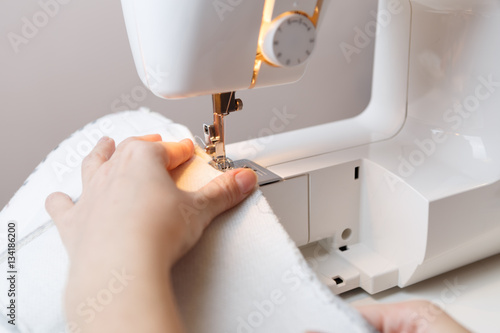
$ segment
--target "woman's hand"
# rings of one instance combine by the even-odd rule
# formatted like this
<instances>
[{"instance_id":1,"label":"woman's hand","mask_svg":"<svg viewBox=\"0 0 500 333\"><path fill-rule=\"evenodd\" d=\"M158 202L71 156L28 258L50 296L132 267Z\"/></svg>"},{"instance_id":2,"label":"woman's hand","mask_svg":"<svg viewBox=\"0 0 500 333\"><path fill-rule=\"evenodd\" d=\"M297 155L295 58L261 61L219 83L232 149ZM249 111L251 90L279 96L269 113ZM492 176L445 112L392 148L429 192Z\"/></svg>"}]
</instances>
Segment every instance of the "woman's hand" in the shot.
<instances>
[{"instance_id":1,"label":"woman's hand","mask_svg":"<svg viewBox=\"0 0 500 333\"><path fill-rule=\"evenodd\" d=\"M165 317L165 312L177 313L170 286L170 270L177 260L194 246L207 226L216 216L238 204L254 190L257 178L254 172L246 169L232 170L218 177L199 191L191 193L178 189L169 172L190 159L195 151L191 140L184 140L179 143L164 143L158 134L143 137L127 139L116 148L113 139L103 138L83 162L82 167L83 193L76 204L64 193L54 193L47 198L46 207L58 229L71 261L71 266L66 296L67 316L80 327L99 332L103 324L116 324L124 318L116 318L115 315L125 316L130 310L136 314L138 304L148 309L152 331L168 331L164 318L155 318L154 314ZM96 309L93 317L85 310L89 298L94 297L117 273L127 274L132 280L116 298L121 300ZM125 317L126 326L106 326L101 331L121 329L119 331L148 331L147 326L134 327L131 318ZM201 196L208 202L203 209L187 216L182 210L196 209L195 202ZM177 318L170 318L176 331L182 326Z\"/></svg>"},{"instance_id":2,"label":"woman's hand","mask_svg":"<svg viewBox=\"0 0 500 333\"><path fill-rule=\"evenodd\" d=\"M381 304L361 306L357 307L365 319L376 328L379 332L384 333L440 333L444 332L449 333L465 333L470 332L460 325L441 309L433 303L426 301L411 301L407 302L390 304Z\"/></svg>"}]
</instances>

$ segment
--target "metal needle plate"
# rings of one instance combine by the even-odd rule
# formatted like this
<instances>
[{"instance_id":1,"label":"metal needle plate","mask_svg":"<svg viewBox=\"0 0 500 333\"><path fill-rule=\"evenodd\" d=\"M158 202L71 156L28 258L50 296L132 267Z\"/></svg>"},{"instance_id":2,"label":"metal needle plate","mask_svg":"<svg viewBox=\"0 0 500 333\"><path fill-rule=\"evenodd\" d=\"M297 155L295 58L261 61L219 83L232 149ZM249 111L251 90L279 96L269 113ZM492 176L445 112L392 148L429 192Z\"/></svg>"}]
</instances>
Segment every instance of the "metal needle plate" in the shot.
<instances>
[{"instance_id":1,"label":"metal needle plate","mask_svg":"<svg viewBox=\"0 0 500 333\"><path fill-rule=\"evenodd\" d=\"M258 178L258 182L259 186L262 186L281 181L284 179L267 169L250 160L243 159L241 160L233 161L233 168L249 168L253 170L257 173Z\"/></svg>"}]
</instances>

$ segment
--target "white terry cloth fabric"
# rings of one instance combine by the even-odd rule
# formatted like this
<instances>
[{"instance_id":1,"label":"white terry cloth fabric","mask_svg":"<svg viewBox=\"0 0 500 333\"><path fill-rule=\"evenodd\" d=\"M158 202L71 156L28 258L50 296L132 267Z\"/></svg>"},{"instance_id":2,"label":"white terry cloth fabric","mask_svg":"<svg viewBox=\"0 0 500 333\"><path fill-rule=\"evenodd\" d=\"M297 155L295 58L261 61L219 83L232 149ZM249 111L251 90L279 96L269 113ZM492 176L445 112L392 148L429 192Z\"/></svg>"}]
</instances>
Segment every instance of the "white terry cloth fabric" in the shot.
<instances>
[{"instance_id":1,"label":"white terry cloth fabric","mask_svg":"<svg viewBox=\"0 0 500 333\"><path fill-rule=\"evenodd\" d=\"M206 231L201 240L176 266L173 273L176 295L189 332L304 332L308 330L324 332L371 332L375 331L358 314L320 283L280 224L260 191L256 191L243 203L218 217ZM9 221L17 221L17 310L16 327L6 325L5 311L2 310L0 330L4 327L14 332L64 332L66 328L62 299L68 265L68 260L56 229L44 208L44 201L47 195L55 191L63 191L76 200L81 193L80 162L101 136L107 135L119 142L130 136L159 133L165 141L177 141L191 136L187 129L147 110L109 115L89 125L74 134L48 155L0 214L0 225L3 233ZM179 187L188 190L198 189L220 173L206 164L206 155L198 152L196 157L173 173ZM6 238L1 236L0 267L6 267ZM0 306L5 309L9 299L3 291L0 295ZM0 279L0 290L7 290L6 279Z\"/></svg>"}]
</instances>

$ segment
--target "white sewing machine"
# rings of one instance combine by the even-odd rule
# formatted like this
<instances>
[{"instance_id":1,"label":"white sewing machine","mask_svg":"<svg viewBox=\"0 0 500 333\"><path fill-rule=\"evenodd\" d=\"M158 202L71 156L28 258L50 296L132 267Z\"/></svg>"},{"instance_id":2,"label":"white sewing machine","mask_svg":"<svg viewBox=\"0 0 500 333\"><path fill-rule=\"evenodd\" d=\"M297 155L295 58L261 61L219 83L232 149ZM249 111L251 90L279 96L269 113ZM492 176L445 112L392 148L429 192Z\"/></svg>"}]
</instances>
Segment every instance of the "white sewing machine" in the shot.
<instances>
[{"instance_id":1,"label":"white sewing machine","mask_svg":"<svg viewBox=\"0 0 500 333\"><path fill-rule=\"evenodd\" d=\"M335 293L340 293L360 286L371 294L396 286L403 287L500 252L500 49L498 42L500 27L500 4L494 1L442 0L379 0L378 21L359 33L357 43L372 37L376 41L371 101L365 111L354 118L275 135L266 145L251 140L224 147L224 116L243 106L230 92L293 82L300 79L316 43L315 30L321 28L322 14L327 5L334 6L336 1L290 0L182 0L122 0L126 24L138 73L146 86L161 98L177 98L214 93L214 125L205 127L209 153L213 154L216 167L226 169L225 150L232 160L250 159L284 179L262 187L274 210L298 246L319 242L320 246L304 247L303 251L312 258L313 266ZM168 73L167 79L160 82L151 78L151 68ZM360 45L341 46L345 52L358 53ZM331 112L335 112L335 101L331 101Z\"/></svg>"}]
</instances>

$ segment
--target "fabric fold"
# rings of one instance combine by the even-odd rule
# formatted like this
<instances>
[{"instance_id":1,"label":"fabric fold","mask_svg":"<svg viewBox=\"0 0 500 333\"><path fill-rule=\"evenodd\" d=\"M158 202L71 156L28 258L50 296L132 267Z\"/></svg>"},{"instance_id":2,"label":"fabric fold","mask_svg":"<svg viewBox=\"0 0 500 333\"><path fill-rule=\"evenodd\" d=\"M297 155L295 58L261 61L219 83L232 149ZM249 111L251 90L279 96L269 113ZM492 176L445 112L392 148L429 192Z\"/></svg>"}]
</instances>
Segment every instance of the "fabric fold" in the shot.
<instances>
[{"instance_id":1,"label":"fabric fold","mask_svg":"<svg viewBox=\"0 0 500 333\"><path fill-rule=\"evenodd\" d=\"M317 278L282 227L260 191L256 191L244 202L216 218L207 229L199 243L174 267L173 276L176 297L189 332L303 332L310 331L333 332L374 332L357 312L331 293ZM144 109L108 115L80 129L48 155L0 214L0 222L4 230L9 221L16 221L18 226L17 261L19 265L17 301L19 305L17 332L66 332L62 300L68 267L68 259L58 233L44 207L45 197L55 191L65 192L75 199L81 194L80 168L82 159L102 136L110 136L118 143L128 137L156 133L161 134L164 141L176 141L193 137L184 126L174 123L160 115ZM199 189L220 173L208 165L204 153L197 149L196 157L171 173L180 188L191 191ZM0 304L4 309L8 301L6 294L0 293ZM7 282L0 278L0 289L5 290ZM5 259L0 254L0 265L5 266ZM5 238L2 238L2 249L6 248Z\"/></svg>"}]
</instances>

